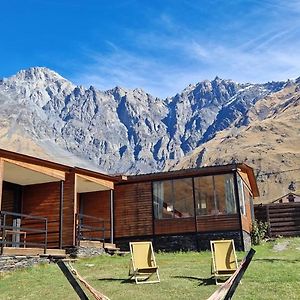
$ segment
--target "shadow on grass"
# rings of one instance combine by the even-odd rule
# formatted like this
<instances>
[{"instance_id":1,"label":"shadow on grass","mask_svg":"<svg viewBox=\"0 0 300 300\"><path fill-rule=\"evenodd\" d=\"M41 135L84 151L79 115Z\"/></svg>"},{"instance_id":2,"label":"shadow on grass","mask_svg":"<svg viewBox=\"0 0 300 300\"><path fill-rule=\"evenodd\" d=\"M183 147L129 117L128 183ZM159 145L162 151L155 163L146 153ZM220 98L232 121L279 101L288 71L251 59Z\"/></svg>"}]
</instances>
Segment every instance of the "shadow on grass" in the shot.
<instances>
[{"instance_id":1,"label":"shadow on grass","mask_svg":"<svg viewBox=\"0 0 300 300\"><path fill-rule=\"evenodd\" d=\"M268 262L273 263L280 262L295 263L299 263L300 261L300 260L294 259L296 260L291 259L287 259L273 258L256 258L258 259L254 259L251 261L264 262Z\"/></svg>"},{"instance_id":2,"label":"shadow on grass","mask_svg":"<svg viewBox=\"0 0 300 300\"><path fill-rule=\"evenodd\" d=\"M215 281L213 277L207 278L202 278L190 276L171 276L174 278L178 278L190 280L194 280L199 282L199 284L197 285L202 286L215 285Z\"/></svg>"},{"instance_id":3,"label":"shadow on grass","mask_svg":"<svg viewBox=\"0 0 300 300\"><path fill-rule=\"evenodd\" d=\"M133 279L132 281L130 278L123 279L125 278L98 278L99 281L110 281L108 282L118 281L122 284L127 283L127 284L129 283L133 283L131 284L135 283Z\"/></svg>"}]
</instances>

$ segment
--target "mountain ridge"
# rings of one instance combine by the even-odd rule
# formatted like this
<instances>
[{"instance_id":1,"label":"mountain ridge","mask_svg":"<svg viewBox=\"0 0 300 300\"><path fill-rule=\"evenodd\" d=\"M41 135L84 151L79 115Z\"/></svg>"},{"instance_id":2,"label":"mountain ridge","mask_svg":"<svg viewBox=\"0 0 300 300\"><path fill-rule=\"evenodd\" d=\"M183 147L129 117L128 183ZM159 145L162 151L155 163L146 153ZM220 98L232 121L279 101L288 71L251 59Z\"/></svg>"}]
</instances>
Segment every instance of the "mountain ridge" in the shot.
<instances>
[{"instance_id":1,"label":"mountain ridge","mask_svg":"<svg viewBox=\"0 0 300 300\"><path fill-rule=\"evenodd\" d=\"M49 158L55 153L61 153L64 161L70 152L73 157L82 158L82 167L85 161L90 165L94 164L101 172L136 174L163 171L179 163L185 156L192 155L194 150L217 138L222 132L243 130L254 122L260 122L269 117L270 113L278 114L280 106L268 106L268 98L289 88L291 94L296 94L300 79L260 84L246 83L239 83L217 77L211 81L207 80L189 85L181 92L172 97L162 99L155 97L139 88L129 89L118 87L105 91L101 91L92 86L88 88L77 86L50 69L41 66L20 71L14 76L0 80L0 105L1 109L0 136L1 147L8 145L30 153L30 146L35 150L33 154L37 155L37 149L41 149L42 154ZM27 150L22 145L21 136L27 139ZM202 160L197 156L196 161L201 165ZM290 98L291 105L297 100ZM203 158L207 151L201 151ZM284 103L289 104L285 98Z\"/></svg>"}]
</instances>

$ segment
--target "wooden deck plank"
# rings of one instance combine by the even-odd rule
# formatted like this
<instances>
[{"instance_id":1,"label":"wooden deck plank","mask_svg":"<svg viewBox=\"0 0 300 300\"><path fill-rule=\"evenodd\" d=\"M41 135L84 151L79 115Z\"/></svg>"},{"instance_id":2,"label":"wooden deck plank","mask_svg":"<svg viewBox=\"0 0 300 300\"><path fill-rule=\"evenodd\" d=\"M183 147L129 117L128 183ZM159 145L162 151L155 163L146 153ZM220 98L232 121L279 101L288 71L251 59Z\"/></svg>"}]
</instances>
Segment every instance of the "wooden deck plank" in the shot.
<instances>
[{"instance_id":1,"label":"wooden deck plank","mask_svg":"<svg viewBox=\"0 0 300 300\"><path fill-rule=\"evenodd\" d=\"M3 255L9 255L7 256L14 255L20 255L37 256L41 255L42 256L55 256L66 257L66 251L62 249L47 249L45 254L43 248L24 248L8 247L4 247L3 250Z\"/></svg>"}]
</instances>

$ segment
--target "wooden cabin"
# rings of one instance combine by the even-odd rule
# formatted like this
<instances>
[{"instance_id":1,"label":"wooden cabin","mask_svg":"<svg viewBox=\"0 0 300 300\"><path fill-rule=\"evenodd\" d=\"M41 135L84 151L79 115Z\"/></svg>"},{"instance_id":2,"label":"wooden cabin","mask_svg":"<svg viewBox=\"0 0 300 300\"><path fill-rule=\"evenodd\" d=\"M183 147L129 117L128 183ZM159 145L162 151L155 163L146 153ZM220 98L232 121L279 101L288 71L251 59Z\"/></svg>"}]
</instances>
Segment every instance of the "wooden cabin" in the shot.
<instances>
[{"instance_id":1,"label":"wooden cabin","mask_svg":"<svg viewBox=\"0 0 300 300\"><path fill-rule=\"evenodd\" d=\"M143 175L123 177L111 176L85 169L60 164L0 149L0 246L1 254L59 254L59 250L80 246L91 247L101 247L117 245L124 249L128 247L128 242L135 240L152 240L156 249L169 250L200 250L209 248L209 239L234 238L237 248L247 250L250 246L250 233L253 216L253 198L259 195L252 168L244 164L235 164Z\"/></svg>"},{"instance_id":2,"label":"wooden cabin","mask_svg":"<svg viewBox=\"0 0 300 300\"><path fill-rule=\"evenodd\" d=\"M113 239L111 228L112 216L112 206L114 183L119 180L107 175L80 168L67 166L36 158L3 150L0 150L0 240L1 254L47 254L52 255L62 253L54 249L64 249L78 246L91 241L97 246Z\"/></svg>"},{"instance_id":3,"label":"wooden cabin","mask_svg":"<svg viewBox=\"0 0 300 300\"><path fill-rule=\"evenodd\" d=\"M230 164L232 165L208 167L128 177L126 182L120 182L115 186L114 207L114 215L115 219L114 230L115 242L122 248L126 247L129 241L136 240L152 240L156 250L198 250L209 249L209 240L214 239L234 239L238 249L247 250L251 244L250 233L254 216L253 207L253 198L260 195L252 168L244 164Z\"/></svg>"}]
</instances>

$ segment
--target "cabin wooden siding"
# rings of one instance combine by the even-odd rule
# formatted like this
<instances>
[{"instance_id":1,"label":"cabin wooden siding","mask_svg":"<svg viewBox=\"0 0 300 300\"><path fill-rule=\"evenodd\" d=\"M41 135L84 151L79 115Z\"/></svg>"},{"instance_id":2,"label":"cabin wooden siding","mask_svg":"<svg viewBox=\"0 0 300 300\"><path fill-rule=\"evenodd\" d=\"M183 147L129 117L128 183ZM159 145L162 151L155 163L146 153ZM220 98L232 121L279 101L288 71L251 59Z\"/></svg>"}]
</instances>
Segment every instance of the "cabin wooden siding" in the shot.
<instances>
[{"instance_id":1,"label":"cabin wooden siding","mask_svg":"<svg viewBox=\"0 0 300 300\"><path fill-rule=\"evenodd\" d=\"M245 232L250 233L252 228L252 223L251 206L250 199L252 196L249 190L244 185L244 192L245 210L245 214L241 214L241 216L242 228Z\"/></svg>"},{"instance_id":2,"label":"cabin wooden siding","mask_svg":"<svg viewBox=\"0 0 300 300\"><path fill-rule=\"evenodd\" d=\"M10 187L5 187L5 182L4 184L2 194L2 203L1 210L9 212L14 212L14 194L15 194L14 190L9 188Z\"/></svg>"},{"instance_id":3,"label":"cabin wooden siding","mask_svg":"<svg viewBox=\"0 0 300 300\"><path fill-rule=\"evenodd\" d=\"M196 230L195 224L195 220L194 216L189 218L168 219L159 219L161 220L156 219L154 222L155 226L154 225L155 231L153 232L157 235L164 234L169 234L186 233L195 232Z\"/></svg>"},{"instance_id":4,"label":"cabin wooden siding","mask_svg":"<svg viewBox=\"0 0 300 300\"><path fill-rule=\"evenodd\" d=\"M242 227L242 228L245 232L250 233L251 230L249 220L245 215L241 215Z\"/></svg>"},{"instance_id":5,"label":"cabin wooden siding","mask_svg":"<svg viewBox=\"0 0 300 300\"><path fill-rule=\"evenodd\" d=\"M105 233L105 239L109 239L111 234L110 210L110 191L100 191L96 192L81 193L80 196L80 213L91 216L104 219ZM95 237L99 236L99 233L94 233L90 235ZM92 225L91 223L90 225L99 227L100 225L99 223ZM85 224L89 224L89 222Z\"/></svg>"},{"instance_id":6,"label":"cabin wooden siding","mask_svg":"<svg viewBox=\"0 0 300 300\"><path fill-rule=\"evenodd\" d=\"M52 183L47 183L32 185L28 185L23 187L23 191L22 212L24 214L35 216L46 217L48 222L48 227L47 248L59 248L59 232L60 210L60 182L50 182ZM29 228L44 230L44 224L36 220L32 220L24 218L22 221L22 226L26 227L26 223ZM27 242L44 243L45 235L43 234L35 234L28 232L27 237Z\"/></svg>"},{"instance_id":7,"label":"cabin wooden siding","mask_svg":"<svg viewBox=\"0 0 300 300\"><path fill-rule=\"evenodd\" d=\"M114 227L114 234L115 238L134 236L144 236L153 234L152 201L152 187L151 182L145 182L141 183L138 183L119 185L115 187L114 200L114 218L115 222Z\"/></svg>"},{"instance_id":8,"label":"cabin wooden siding","mask_svg":"<svg viewBox=\"0 0 300 300\"><path fill-rule=\"evenodd\" d=\"M250 233L252 228L252 224L251 213L250 201L246 201L245 203L245 207L246 215L242 215L242 229L248 233Z\"/></svg>"},{"instance_id":9,"label":"cabin wooden siding","mask_svg":"<svg viewBox=\"0 0 300 300\"><path fill-rule=\"evenodd\" d=\"M0 156L0 211L1 209L2 205L2 201L3 185L4 169L4 163L2 158Z\"/></svg>"},{"instance_id":10,"label":"cabin wooden siding","mask_svg":"<svg viewBox=\"0 0 300 300\"><path fill-rule=\"evenodd\" d=\"M77 202L75 182L75 172L66 173L66 179L64 183L64 188L63 211L63 220L62 241L62 246L65 247L75 246L76 228L76 212Z\"/></svg>"},{"instance_id":11,"label":"cabin wooden siding","mask_svg":"<svg viewBox=\"0 0 300 300\"><path fill-rule=\"evenodd\" d=\"M10 212L15 212L15 192L13 188L8 184L5 182L3 182L2 187L3 185L2 196L2 205L0 210ZM12 226L13 224L13 217L11 216L6 216L6 225Z\"/></svg>"},{"instance_id":12,"label":"cabin wooden siding","mask_svg":"<svg viewBox=\"0 0 300 300\"><path fill-rule=\"evenodd\" d=\"M225 215L213 215L201 216L197 216L197 232L202 233L206 232L221 231L231 231L240 230L239 215L237 214L231 214Z\"/></svg>"}]
</instances>

